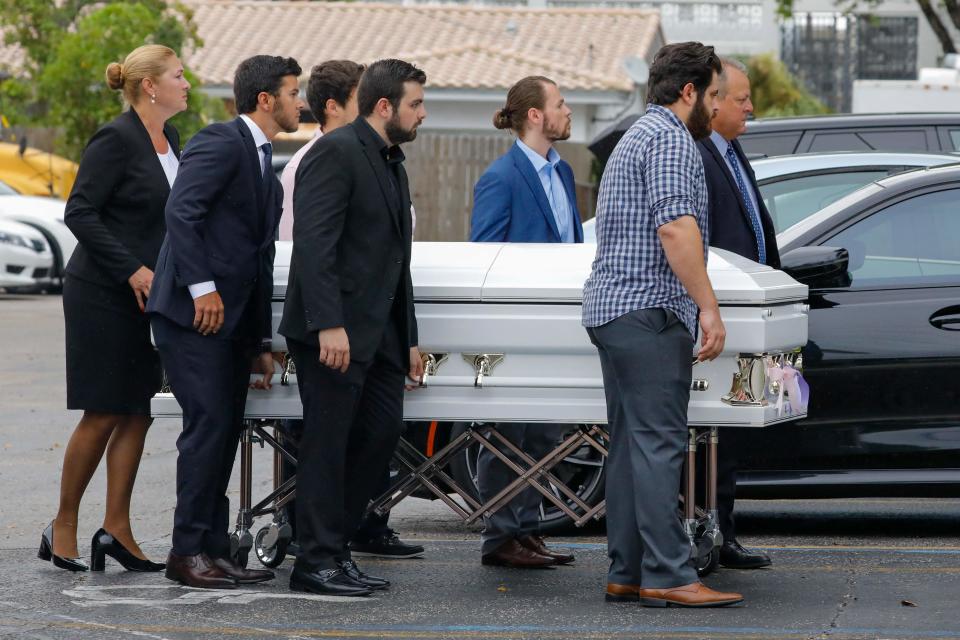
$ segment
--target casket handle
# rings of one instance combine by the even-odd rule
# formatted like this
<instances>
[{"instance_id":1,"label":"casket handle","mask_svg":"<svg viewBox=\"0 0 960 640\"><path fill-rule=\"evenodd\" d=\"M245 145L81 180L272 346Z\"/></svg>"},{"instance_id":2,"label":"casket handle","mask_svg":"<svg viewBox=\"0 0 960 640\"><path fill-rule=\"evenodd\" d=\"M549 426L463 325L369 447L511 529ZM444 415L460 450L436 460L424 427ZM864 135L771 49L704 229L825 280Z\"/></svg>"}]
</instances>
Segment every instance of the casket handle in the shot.
<instances>
[{"instance_id":1,"label":"casket handle","mask_svg":"<svg viewBox=\"0 0 960 640\"><path fill-rule=\"evenodd\" d=\"M474 386L482 389L484 377L491 375L494 368L504 359L505 355L501 353L463 353L462 358L473 366L476 374Z\"/></svg>"},{"instance_id":2,"label":"casket handle","mask_svg":"<svg viewBox=\"0 0 960 640\"><path fill-rule=\"evenodd\" d=\"M435 353L421 352L421 359L423 364L424 370L423 374L419 383L419 387L426 387L427 383L428 377L436 374L440 365L448 359L448 353Z\"/></svg>"}]
</instances>

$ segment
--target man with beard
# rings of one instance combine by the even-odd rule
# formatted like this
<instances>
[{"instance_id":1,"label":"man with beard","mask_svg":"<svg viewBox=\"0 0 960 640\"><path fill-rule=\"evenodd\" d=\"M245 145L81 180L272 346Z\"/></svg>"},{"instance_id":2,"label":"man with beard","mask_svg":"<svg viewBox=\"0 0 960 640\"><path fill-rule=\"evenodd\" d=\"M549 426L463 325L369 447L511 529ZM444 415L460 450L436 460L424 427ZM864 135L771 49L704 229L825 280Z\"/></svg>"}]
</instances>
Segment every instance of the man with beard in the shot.
<instances>
[{"instance_id":1,"label":"man with beard","mask_svg":"<svg viewBox=\"0 0 960 640\"><path fill-rule=\"evenodd\" d=\"M610 441L606 472L608 555L610 559L606 597L608 601L638 601L645 606L711 607L741 602L741 594L717 592L700 583L690 560L690 542L676 513L687 431L687 413L692 372L691 358L699 325L702 343L696 359L713 360L724 348L725 330L706 269L708 228L706 182L695 140L709 136L722 64L711 46L688 42L663 46L650 68L647 112L627 131L608 161L600 186L597 220L597 254L583 294L583 324L599 353L606 397Z\"/></svg>"},{"instance_id":2,"label":"man with beard","mask_svg":"<svg viewBox=\"0 0 960 640\"><path fill-rule=\"evenodd\" d=\"M424 73L405 61L390 59L372 63L363 74L357 92L359 118L319 139L303 159L296 176L292 256L286 302L280 328L296 365L299 390L304 410L304 432L300 442L297 475L297 510L300 550L290 578L290 589L328 595L358 596L389 587L389 581L363 573L352 559L348 543L380 481L402 431L402 405L405 373L413 384L421 380L423 366L419 351L410 269L411 237L410 195L400 144L413 140L424 117Z\"/></svg>"},{"instance_id":3,"label":"man with beard","mask_svg":"<svg viewBox=\"0 0 960 640\"><path fill-rule=\"evenodd\" d=\"M571 112L555 82L545 77L531 76L519 80L508 92L505 106L493 116L495 128L512 130L517 136L516 142L506 154L492 163L475 186L471 228L471 242L496 242L583 243L583 232L577 207L573 172L553 146L555 142L570 138ZM481 552L481 564L525 568L541 568L573 562L575 556L549 550L539 533L539 507L543 496L536 490L528 487L495 513L484 517ZM498 431L534 459L539 459L548 453L561 435L558 429L543 425L516 423L502 423L497 426ZM477 464L480 499L485 502L496 496L516 477L496 455L482 447Z\"/></svg>"},{"instance_id":4,"label":"man with beard","mask_svg":"<svg viewBox=\"0 0 960 640\"><path fill-rule=\"evenodd\" d=\"M756 179L742 148L736 138L746 131L746 119L753 110L750 82L744 65L736 60L724 58L717 103L718 109L712 123L713 131L709 137L699 140L697 144L703 162L709 195L708 211L711 246L730 251L779 270L780 262L773 222L760 195ZM726 567L736 569L752 569L771 565L770 557L761 551L745 549L736 539L733 510L735 501L737 454L745 435L739 428L722 429L719 455L717 493L719 524L723 539L719 562Z\"/></svg>"},{"instance_id":5,"label":"man with beard","mask_svg":"<svg viewBox=\"0 0 960 640\"><path fill-rule=\"evenodd\" d=\"M259 55L243 61L237 68L233 85L239 117L230 123L215 123L198 132L185 147L165 212L167 234L161 248L147 306L154 337L173 392L183 411L183 431L177 442L177 502L174 516L173 545L166 566L166 577L192 587L225 588L272 579L271 571L244 569L230 560L228 487L240 436L252 362L263 377L255 386L269 389L273 370L271 353L274 240L281 212L282 190L271 166L271 141L280 131L293 132L299 127L300 100L298 82L301 69L293 58Z\"/></svg>"}]
</instances>

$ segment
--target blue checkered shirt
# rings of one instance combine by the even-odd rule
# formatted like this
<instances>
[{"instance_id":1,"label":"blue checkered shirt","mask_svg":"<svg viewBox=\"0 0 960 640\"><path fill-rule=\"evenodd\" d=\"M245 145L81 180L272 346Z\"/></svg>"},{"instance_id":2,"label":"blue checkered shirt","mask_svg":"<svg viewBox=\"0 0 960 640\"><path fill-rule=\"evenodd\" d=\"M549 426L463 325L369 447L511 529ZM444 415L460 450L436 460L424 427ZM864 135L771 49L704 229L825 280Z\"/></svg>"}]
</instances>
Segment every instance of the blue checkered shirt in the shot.
<instances>
[{"instance_id":1,"label":"blue checkered shirt","mask_svg":"<svg viewBox=\"0 0 960 640\"><path fill-rule=\"evenodd\" d=\"M608 161L600 186L596 224L597 250L591 273L584 286L582 320L584 327L597 327L637 309L660 308L672 310L685 325L692 336L696 336L698 308L669 265L657 233L658 228L685 215L694 215L703 238L704 261L708 251L707 189L701 157L687 128L673 112L659 105L649 105L647 111L624 135Z\"/></svg>"}]
</instances>

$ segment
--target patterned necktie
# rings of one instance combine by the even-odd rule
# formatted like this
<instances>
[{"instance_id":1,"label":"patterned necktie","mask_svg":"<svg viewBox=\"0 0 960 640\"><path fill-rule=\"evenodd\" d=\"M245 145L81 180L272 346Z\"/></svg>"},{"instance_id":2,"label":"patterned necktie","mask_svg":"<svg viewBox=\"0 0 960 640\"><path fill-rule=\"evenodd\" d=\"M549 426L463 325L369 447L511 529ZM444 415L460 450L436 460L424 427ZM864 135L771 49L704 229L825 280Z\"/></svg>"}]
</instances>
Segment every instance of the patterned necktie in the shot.
<instances>
[{"instance_id":1,"label":"patterned necktie","mask_svg":"<svg viewBox=\"0 0 960 640\"><path fill-rule=\"evenodd\" d=\"M261 175L264 179L268 170L272 170L272 145L269 141L260 146L260 148L264 154L264 160Z\"/></svg>"},{"instance_id":2,"label":"patterned necktie","mask_svg":"<svg viewBox=\"0 0 960 640\"><path fill-rule=\"evenodd\" d=\"M755 237L758 250L759 262L766 265L766 255L762 229L759 217L750 198L740 169L739 164L734 148L732 144L727 147L726 154L728 159L728 163L732 169L736 182L744 201Z\"/></svg>"}]
</instances>

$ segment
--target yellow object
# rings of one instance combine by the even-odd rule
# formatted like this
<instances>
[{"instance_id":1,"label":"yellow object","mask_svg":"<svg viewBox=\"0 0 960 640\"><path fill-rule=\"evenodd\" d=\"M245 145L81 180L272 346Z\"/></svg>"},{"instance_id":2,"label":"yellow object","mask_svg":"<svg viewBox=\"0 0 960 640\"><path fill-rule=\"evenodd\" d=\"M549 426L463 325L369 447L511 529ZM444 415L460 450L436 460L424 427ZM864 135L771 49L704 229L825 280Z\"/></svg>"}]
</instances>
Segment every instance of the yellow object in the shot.
<instances>
[{"instance_id":1,"label":"yellow object","mask_svg":"<svg viewBox=\"0 0 960 640\"><path fill-rule=\"evenodd\" d=\"M24 195L54 196L63 199L67 199L76 177L78 169L77 164L65 158L28 147L21 156L18 144L0 143L0 180Z\"/></svg>"}]
</instances>

